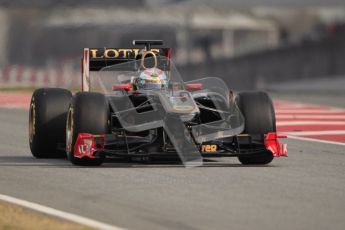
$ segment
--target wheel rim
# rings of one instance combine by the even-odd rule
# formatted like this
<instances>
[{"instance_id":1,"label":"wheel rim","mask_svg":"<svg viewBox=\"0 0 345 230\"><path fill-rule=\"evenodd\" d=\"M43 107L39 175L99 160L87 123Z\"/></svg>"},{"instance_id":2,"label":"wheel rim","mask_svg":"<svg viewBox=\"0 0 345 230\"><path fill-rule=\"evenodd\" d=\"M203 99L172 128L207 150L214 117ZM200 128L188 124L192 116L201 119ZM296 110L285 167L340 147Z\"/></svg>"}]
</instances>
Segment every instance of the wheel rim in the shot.
<instances>
[{"instance_id":1,"label":"wheel rim","mask_svg":"<svg viewBox=\"0 0 345 230\"><path fill-rule=\"evenodd\" d=\"M71 108L70 107L67 118L66 131L66 147L67 153L70 153L72 148L73 134L73 109Z\"/></svg>"},{"instance_id":2,"label":"wheel rim","mask_svg":"<svg viewBox=\"0 0 345 230\"><path fill-rule=\"evenodd\" d=\"M33 103L31 103L29 113L29 141L31 144L35 135L35 122L36 124L35 115L35 104Z\"/></svg>"}]
</instances>

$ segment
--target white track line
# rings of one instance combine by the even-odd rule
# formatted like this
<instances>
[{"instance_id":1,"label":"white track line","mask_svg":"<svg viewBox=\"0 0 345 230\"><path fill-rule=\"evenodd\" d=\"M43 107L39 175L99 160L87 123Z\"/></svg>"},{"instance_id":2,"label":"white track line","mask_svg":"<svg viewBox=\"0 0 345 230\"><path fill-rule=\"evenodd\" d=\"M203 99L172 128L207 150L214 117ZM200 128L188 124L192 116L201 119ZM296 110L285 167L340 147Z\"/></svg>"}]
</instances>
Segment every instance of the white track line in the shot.
<instances>
[{"instance_id":1,"label":"white track line","mask_svg":"<svg viewBox=\"0 0 345 230\"><path fill-rule=\"evenodd\" d=\"M275 106L274 108L277 110L316 110L314 111L319 110L345 110L341 108L333 108L317 106L311 106L305 105L307 106Z\"/></svg>"},{"instance_id":2,"label":"white track line","mask_svg":"<svg viewBox=\"0 0 345 230\"><path fill-rule=\"evenodd\" d=\"M275 110L275 111L277 115L286 114L331 114L337 114L341 113L344 114L345 112L345 110L301 110L279 109Z\"/></svg>"},{"instance_id":3,"label":"white track line","mask_svg":"<svg viewBox=\"0 0 345 230\"><path fill-rule=\"evenodd\" d=\"M296 115L291 114L287 115L289 114L282 115L284 114L280 115L276 115L276 118L279 119L326 119L324 120L331 119L344 119L345 121L345 115L300 115L296 114Z\"/></svg>"},{"instance_id":4,"label":"white track line","mask_svg":"<svg viewBox=\"0 0 345 230\"><path fill-rule=\"evenodd\" d=\"M274 107L277 108L330 108L326 106L315 105L303 104L274 104Z\"/></svg>"},{"instance_id":5,"label":"white track line","mask_svg":"<svg viewBox=\"0 0 345 230\"><path fill-rule=\"evenodd\" d=\"M338 142L334 141L329 141L317 139L308 138L295 136L288 135L288 138L293 139L295 139L305 141L317 142L321 143L332 144L338 145L345 146L345 143Z\"/></svg>"},{"instance_id":6,"label":"white track line","mask_svg":"<svg viewBox=\"0 0 345 230\"><path fill-rule=\"evenodd\" d=\"M276 110L280 112L286 112L284 111L291 112L324 112L345 112L345 109L339 108L332 108L322 107L320 108L300 108L296 109L286 108L277 108Z\"/></svg>"},{"instance_id":7,"label":"white track line","mask_svg":"<svg viewBox=\"0 0 345 230\"><path fill-rule=\"evenodd\" d=\"M0 108L9 109L22 109L29 110L29 105L0 105Z\"/></svg>"},{"instance_id":8,"label":"white track line","mask_svg":"<svg viewBox=\"0 0 345 230\"><path fill-rule=\"evenodd\" d=\"M286 126L303 125L345 125L345 121L279 121L275 123L278 125L276 126Z\"/></svg>"},{"instance_id":9,"label":"white track line","mask_svg":"<svg viewBox=\"0 0 345 230\"><path fill-rule=\"evenodd\" d=\"M76 223L93 228L105 230L125 230L122 228L110 225L97 221L84 217L74 214L62 211L45 206L27 201L19 199L9 196L1 194L0 195L0 200L2 200L11 203L40 212L46 214L67 220Z\"/></svg>"},{"instance_id":10,"label":"white track line","mask_svg":"<svg viewBox=\"0 0 345 230\"><path fill-rule=\"evenodd\" d=\"M345 130L327 130L325 131L304 131L288 132L284 132L284 134L298 136L316 136L321 135L319 136L326 135L340 135L345 134Z\"/></svg>"},{"instance_id":11,"label":"white track line","mask_svg":"<svg viewBox=\"0 0 345 230\"><path fill-rule=\"evenodd\" d=\"M279 107L284 107L295 106L295 105L303 107L311 107L309 106L315 107L319 107L325 109L334 109L338 110L340 109L345 110L344 108L337 107L335 106L323 105L311 103L302 103L289 101L281 100L283 101L278 100L274 100L274 106L278 108Z\"/></svg>"}]
</instances>

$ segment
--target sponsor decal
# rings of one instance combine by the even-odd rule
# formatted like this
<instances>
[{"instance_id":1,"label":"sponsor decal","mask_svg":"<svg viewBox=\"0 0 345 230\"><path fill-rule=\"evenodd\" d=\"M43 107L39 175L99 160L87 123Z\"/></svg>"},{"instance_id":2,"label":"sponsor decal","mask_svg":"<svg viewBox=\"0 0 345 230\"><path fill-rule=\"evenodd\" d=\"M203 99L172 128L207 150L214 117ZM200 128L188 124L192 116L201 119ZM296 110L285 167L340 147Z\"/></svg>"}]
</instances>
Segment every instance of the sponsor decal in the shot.
<instances>
[{"instance_id":1,"label":"sponsor decal","mask_svg":"<svg viewBox=\"0 0 345 230\"><path fill-rule=\"evenodd\" d=\"M140 51L144 51L144 49L132 48L91 48L90 51L90 58L97 59L119 59L136 58L140 52ZM160 53L161 49L152 49L149 51L145 51L147 52L156 54Z\"/></svg>"},{"instance_id":2,"label":"sponsor decal","mask_svg":"<svg viewBox=\"0 0 345 230\"><path fill-rule=\"evenodd\" d=\"M91 147L89 145L85 144L83 145L79 145L78 148L78 152L81 154L89 154L91 149Z\"/></svg>"},{"instance_id":3,"label":"sponsor decal","mask_svg":"<svg viewBox=\"0 0 345 230\"><path fill-rule=\"evenodd\" d=\"M201 151L204 152L208 153L212 152L216 152L217 150L217 145L211 144L206 144L201 146Z\"/></svg>"}]
</instances>

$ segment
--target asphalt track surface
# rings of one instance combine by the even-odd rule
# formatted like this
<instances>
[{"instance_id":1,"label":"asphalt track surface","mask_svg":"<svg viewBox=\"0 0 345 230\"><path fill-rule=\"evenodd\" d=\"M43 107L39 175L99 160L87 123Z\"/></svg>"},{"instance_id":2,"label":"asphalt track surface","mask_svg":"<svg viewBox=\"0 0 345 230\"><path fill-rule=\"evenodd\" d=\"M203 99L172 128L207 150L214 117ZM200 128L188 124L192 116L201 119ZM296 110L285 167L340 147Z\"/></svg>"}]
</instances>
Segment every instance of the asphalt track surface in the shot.
<instances>
[{"instance_id":1,"label":"asphalt track surface","mask_svg":"<svg viewBox=\"0 0 345 230\"><path fill-rule=\"evenodd\" d=\"M274 160L270 165L249 167L240 165L236 158L216 159L206 162L204 167L186 168L177 164L158 164L119 162L108 162L98 168L75 167L63 159L36 159L32 157L28 146L27 127L28 112L24 110L1 108L0 113L0 193L37 203L129 229L292 229L345 229L345 146L289 139L283 142L288 143L289 157ZM339 98L340 104L343 98Z\"/></svg>"}]
</instances>

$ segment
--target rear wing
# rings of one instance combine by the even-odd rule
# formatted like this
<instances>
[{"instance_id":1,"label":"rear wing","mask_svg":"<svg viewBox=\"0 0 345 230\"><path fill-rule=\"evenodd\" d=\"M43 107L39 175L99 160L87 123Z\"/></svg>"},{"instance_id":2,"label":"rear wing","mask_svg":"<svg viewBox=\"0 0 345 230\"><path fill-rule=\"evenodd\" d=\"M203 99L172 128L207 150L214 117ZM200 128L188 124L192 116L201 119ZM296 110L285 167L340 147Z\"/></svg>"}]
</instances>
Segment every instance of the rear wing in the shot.
<instances>
[{"instance_id":1,"label":"rear wing","mask_svg":"<svg viewBox=\"0 0 345 230\"><path fill-rule=\"evenodd\" d=\"M170 62L171 48L151 48L151 46L144 48L84 48L83 56L82 61L82 91L90 91L90 71L99 71L105 67L124 63L128 62L132 62L136 60L140 60L146 57L161 57L158 67L165 68L170 68ZM132 70L136 67L132 67L125 65L120 65L123 71L128 70ZM133 44L142 45L140 42L144 43L148 41L137 41L137 43L133 42ZM155 44L152 41L151 44Z\"/></svg>"}]
</instances>

